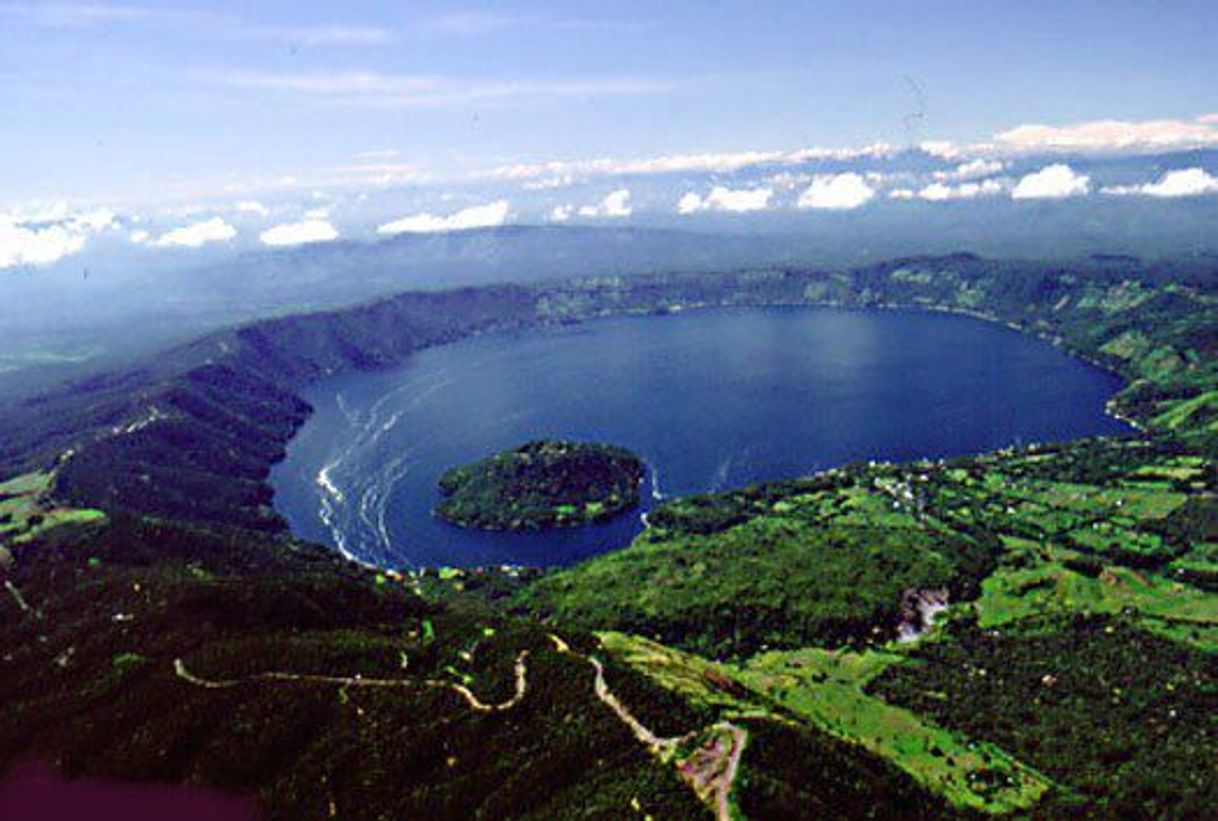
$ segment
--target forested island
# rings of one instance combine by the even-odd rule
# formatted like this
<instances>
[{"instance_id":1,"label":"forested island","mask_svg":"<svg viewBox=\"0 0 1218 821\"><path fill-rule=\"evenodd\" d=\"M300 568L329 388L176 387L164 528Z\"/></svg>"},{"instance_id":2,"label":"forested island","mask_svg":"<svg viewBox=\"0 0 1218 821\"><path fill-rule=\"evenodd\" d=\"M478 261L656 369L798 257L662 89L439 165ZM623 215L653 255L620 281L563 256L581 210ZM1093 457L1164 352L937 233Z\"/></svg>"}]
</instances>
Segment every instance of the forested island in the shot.
<instances>
[{"instance_id":1,"label":"forested island","mask_svg":"<svg viewBox=\"0 0 1218 821\"><path fill-rule=\"evenodd\" d=\"M435 509L435 514L454 525L487 530L538 530L582 525L605 521L639 504L639 484L644 474L643 461L626 449L610 445L554 440L537 440L444 473L437 485L446 498Z\"/></svg>"},{"instance_id":2,"label":"forested island","mask_svg":"<svg viewBox=\"0 0 1218 821\"><path fill-rule=\"evenodd\" d=\"M53 761L62 776L186 783L254 796L269 818L366 815L450 817L704 817L728 800L740 817L1204 817L1218 801L1212 767L1218 662L1218 263L1208 256L1151 264L1120 257L1060 262L998 261L963 255L896 260L851 270L777 269L624 277L409 294L343 311L286 317L220 332L131 367L63 387L0 411L0 634L7 649L0 672L0 762ZM419 350L475 334L624 314L735 305L898 307L963 312L1039 335L1126 378L1112 408L1139 426L1127 436L1025 446L949 460L849 465L801 479L666 501L631 547L547 573L511 568L376 570L292 538L272 508L266 474L311 409L300 390L331 374L393 366ZM946 591L947 607L924 639L897 643L903 603L920 591Z\"/></svg>"}]
</instances>

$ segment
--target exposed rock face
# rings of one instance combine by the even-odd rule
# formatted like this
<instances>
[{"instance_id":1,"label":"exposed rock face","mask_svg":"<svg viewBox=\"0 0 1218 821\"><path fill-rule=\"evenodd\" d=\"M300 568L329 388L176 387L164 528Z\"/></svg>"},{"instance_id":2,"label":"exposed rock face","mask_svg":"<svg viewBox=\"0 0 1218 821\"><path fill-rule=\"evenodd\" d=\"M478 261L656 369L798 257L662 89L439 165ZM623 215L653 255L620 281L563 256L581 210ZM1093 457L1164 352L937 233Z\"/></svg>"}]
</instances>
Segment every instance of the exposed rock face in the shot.
<instances>
[{"instance_id":1,"label":"exposed rock face","mask_svg":"<svg viewBox=\"0 0 1218 821\"><path fill-rule=\"evenodd\" d=\"M898 641L913 641L930 628L937 614L948 607L949 592L945 587L936 589L908 590L903 594L900 610L900 622L898 626Z\"/></svg>"}]
</instances>

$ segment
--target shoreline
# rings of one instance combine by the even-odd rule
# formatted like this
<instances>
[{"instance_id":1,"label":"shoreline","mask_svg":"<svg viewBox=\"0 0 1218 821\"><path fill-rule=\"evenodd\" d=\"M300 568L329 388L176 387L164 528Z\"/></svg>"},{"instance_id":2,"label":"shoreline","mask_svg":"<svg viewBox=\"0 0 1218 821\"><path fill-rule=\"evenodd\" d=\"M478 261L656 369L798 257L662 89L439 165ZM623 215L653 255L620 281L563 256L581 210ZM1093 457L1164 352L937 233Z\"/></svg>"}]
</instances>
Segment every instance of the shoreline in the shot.
<instances>
[{"instance_id":1,"label":"shoreline","mask_svg":"<svg viewBox=\"0 0 1218 821\"><path fill-rule=\"evenodd\" d=\"M952 315L1001 326L1022 336L1035 338L1051 345L1070 357L1118 378L1122 383L1121 388L1104 402L1103 413L1131 428L1125 433L1090 434L1060 441L1118 438L1124 435L1145 435L1145 428L1135 420L1126 417L1115 408L1116 395L1131 383L1125 376L1110 366L1064 347L1060 339L980 311L941 305L889 303L861 306L832 301L806 302L759 301L754 303L676 303L663 312L642 309L604 310L596 312L574 322L558 322L543 320L536 325L499 330L479 330L469 335L427 347L432 348L455 343L471 337L482 337L500 333L512 335L542 330L560 325L581 324L599 319L652 317L659 318L693 312L728 311L743 308L825 309L839 311L905 311L913 313ZM376 564L337 548L344 557L366 568L384 571L416 574L447 567L471 572L477 565L416 564L408 560L397 566ZM739 487L727 487L688 495L695 496L731 492L765 484L831 475L849 464L845 463L792 477L765 479ZM982 458L1014 450L1034 450L1052 442L1014 442L991 449L955 454L947 458ZM654 486L650 504L643 504L644 494L640 494L640 520L643 530L630 540L603 552L623 549L651 528L647 514L668 499L667 495L657 498ZM871 460L878 465L915 465L942 460L938 457L924 456L897 462L881 458ZM491 564L524 569L555 567L559 565L516 564L509 562ZM289 525L288 534L296 537ZM509 534L512 530L494 531ZM649 464L648 474L654 470Z\"/></svg>"}]
</instances>

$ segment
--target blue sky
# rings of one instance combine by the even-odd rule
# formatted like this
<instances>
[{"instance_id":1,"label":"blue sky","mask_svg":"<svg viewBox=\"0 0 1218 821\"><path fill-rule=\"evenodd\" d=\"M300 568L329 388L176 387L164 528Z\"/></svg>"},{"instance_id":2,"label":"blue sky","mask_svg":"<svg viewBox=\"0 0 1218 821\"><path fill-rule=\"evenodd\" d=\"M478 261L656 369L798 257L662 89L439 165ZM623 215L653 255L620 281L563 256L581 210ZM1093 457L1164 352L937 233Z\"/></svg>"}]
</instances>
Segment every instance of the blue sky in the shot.
<instances>
[{"instance_id":1,"label":"blue sky","mask_svg":"<svg viewBox=\"0 0 1218 821\"><path fill-rule=\"evenodd\" d=\"M1067 124L1100 119L1189 121L1218 109L1217 3L1209 2L743 2L493 3L390 2L6 3L0 0L0 95L7 110L0 132L0 187L7 201L23 197L148 198L162 191L259 182L378 159L398 173L446 174L511 162L710 151L770 150L935 139L974 143L1025 123Z\"/></svg>"}]
</instances>

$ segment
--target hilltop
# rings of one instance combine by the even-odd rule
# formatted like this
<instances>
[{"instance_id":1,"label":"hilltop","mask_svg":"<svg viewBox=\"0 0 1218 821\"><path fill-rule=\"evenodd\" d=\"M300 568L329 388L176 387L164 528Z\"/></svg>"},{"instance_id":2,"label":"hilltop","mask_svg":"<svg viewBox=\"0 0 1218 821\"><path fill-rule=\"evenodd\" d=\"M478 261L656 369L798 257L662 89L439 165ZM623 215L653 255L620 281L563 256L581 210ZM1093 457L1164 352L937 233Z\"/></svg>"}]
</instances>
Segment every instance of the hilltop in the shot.
<instances>
[{"instance_id":1,"label":"hilltop","mask_svg":"<svg viewBox=\"0 0 1218 821\"><path fill-rule=\"evenodd\" d=\"M436 515L456 525L490 530L540 530L555 527L569 527L607 520L637 505L645 466L637 456L622 448L608 445L550 440L537 440L446 472L437 485L446 498L435 509Z\"/></svg>"}]
</instances>

